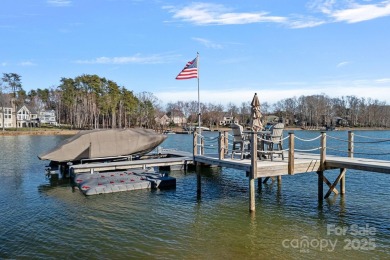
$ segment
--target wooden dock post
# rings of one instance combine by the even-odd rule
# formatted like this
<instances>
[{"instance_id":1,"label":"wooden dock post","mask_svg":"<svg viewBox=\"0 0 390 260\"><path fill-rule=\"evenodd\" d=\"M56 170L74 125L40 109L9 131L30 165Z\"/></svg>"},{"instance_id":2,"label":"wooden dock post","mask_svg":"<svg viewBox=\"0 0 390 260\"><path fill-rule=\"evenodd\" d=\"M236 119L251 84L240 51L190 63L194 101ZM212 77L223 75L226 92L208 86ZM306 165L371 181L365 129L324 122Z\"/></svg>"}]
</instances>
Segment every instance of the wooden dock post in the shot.
<instances>
[{"instance_id":1,"label":"wooden dock post","mask_svg":"<svg viewBox=\"0 0 390 260\"><path fill-rule=\"evenodd\" d=\"M197 145L198 141L198 136L197 138L198 133L195 131L194 130L193 137L193 154L194 156L198 154L198 148L197 150L198 143Z\"/></svg>"},{"instance_id":2,"label":"wooden dock post","mask_svg":"<svg viewBox=\"0 0 390 260\"><path fill-rule=\"evenodd\" d=\"M198 164L196 164L196 168L197 180L197 199L200 200L201 198L201 166Z\"/></svg>"},{"instance_id":3,"label":"wooden dock post","mask_svg":"<svg viewBox=\"0 0 390 260\"><path fill-rule=\"evenodd\" d=\"M229 133L228 131L224 131L224 142L225 148L224 146L225 152L225 154L228 154L229 146Z\"/></svg>"},{"instance_id":4,"label":"wooden dock post","mask_svg":"<svg viewBox=\"0 0 390 260\"><path fill-rule=\"evenodd\" d=\"M223 160L224 159L225 151L225 138L222 132L219 132L218 145L219 160Z\"/></svg>"},{"instance_id":5,"label":"wooden dock post","mask_svg":"<svg viewBox=\"0 0 390 260\"><path fill-rule=\"evenodd\" d=\"M354 133L352 131L348 131L348 157L353 158L354 156Z\"/></svg>"},{"instance_id":6,"label":"wooden dock post","mask_svg":"<svg viewBox=\"0 0 390 260\"><path fill-rule=\"evenodd\" d=\"M354 156L354 134L352 131L348 131L348 157L353 158ZM340 191L341 195L344 195L346 192L346 187L345 189L346 181L346 169L340 169L340 171L345 170L345 171L341 179L340 180Z\"/></svg>"},{"instance_id":7,"label":"wooden dock post","mask_svg":"<svg viewBox=\"0 0 390 260\"><path fill-rule=\"evenodd\" d=\"M251 135L251 169L249 175L249 211L251 212L255 212L255 178L257 178L257 134L252 132Z\"/></svg>"},{"instance_id":8,"label":"wooden dock post","mask_svg":"<svg viewBox=\"0 0 390 260\"><path fill-rule=\"evenodd\" d=\"M197 178L197 199L200 200L201 198L201 175L200 164L194 160L196 170ZM193 156L198 155L198 148L197 150L198 142L198 134L195 130L193 133Z\"/></svg>"},{"instance_id":9,"label":"wooden dock post","mask_svg":"<svg viewBox=\"0 0 390 260\"><path fill-rule=\"evenodd\" d=\"M317 171L318 177L318 200L321 201L324 199L323 192L324 173L325 169L326 151L326 134L327 133L323 132L321 134L321 141L320 160L320 164L319 171Z\"/></svg>"},{"instance_id":10,"label":"wooden dock post","mask_svg":"<svg viewBox=\"0 0 390 260\"><path fill-rule=\"evenodd\" d=\"M288 162L288 174L290 174L290 175L294 174L294 158L295 140L295 136L293 132L290 132L289 135L289 145Z\"/></svg>"},{"instance_id":11,"label":"wooden dock post","mask_svg":"<svg viewBox=\"0 0 390 260\"><path fill-rule=\"evenodd\" d=\"M205 154L204 149L205 151L205 141L203 137L201 135L201 142L200 151L200 155L204 155Z\"/></svg>"}]
</instances>

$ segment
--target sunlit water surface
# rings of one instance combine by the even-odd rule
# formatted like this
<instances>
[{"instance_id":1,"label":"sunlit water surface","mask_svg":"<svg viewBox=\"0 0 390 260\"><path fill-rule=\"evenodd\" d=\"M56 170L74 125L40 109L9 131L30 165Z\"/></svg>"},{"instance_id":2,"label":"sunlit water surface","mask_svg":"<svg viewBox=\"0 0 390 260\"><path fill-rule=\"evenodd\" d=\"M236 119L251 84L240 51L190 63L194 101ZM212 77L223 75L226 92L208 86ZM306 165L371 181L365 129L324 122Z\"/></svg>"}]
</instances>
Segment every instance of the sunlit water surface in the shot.
<instances>
[{"instance_id":1,"label":"sunlit water surface","mask_svg":"<svg viewBox=\"0 0 390 260\"><path fill-rule=\"evenodd\" d=\"M256 213L251 215L248 211L248 181L244 172L225 168L204 169L202 173L202 200L196 200L196 172L170 172L171 176L177 178L177 188L169 190L142 190L85 197L78 191L73 192L68 182L53 187L45 177L44 169L47 162L38 160L37 155L52 148L67 136L0 136L0 259L61 258L73 259L77 258L106 259L150 258L169 259L310 259L327 258L390 259L390 175L350 170L346 171L346 196L332 196L320 206L317 200L317 177L315 173L301 174L283 177L281 185L269 182L256 195ZM162 147L192 151L192 135L169 135ZM356 134L378 138L390 138L390 131L357 131ZM328 137L328 147L342 146L334 150L328 149L329 154L342 154L338 149L346 150L346 144ZM318 136L319 132L295 131L296 135L308 139ZM372 145L373 149L390 152L389 142ZM347 131L327 132L330 136L346 139ZM337 177L338 170L326 172L326 177L332 181ZM390 159L384 151L382 155L366 156L379 159ZM312 145L302 142L299 147L309 149ZM215 136L215 133L206 133L205 136Z\"/></svg>"}]
</instances>

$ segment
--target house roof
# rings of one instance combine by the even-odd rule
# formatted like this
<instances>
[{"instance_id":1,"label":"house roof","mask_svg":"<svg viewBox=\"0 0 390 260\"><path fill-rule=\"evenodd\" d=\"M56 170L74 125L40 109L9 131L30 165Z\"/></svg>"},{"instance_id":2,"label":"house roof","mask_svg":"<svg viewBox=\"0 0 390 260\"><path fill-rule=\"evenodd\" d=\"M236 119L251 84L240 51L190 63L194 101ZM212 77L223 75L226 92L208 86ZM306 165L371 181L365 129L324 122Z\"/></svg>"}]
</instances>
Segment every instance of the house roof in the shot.
<instances>
[{"instance_id":1,"label":"house roof","mask_svg":"<svg viewBox=\"0 0 390 260\"><path fill-rule=\"evenodd\" d=\"M24 108L25 108L32 114L37 114L37 113L35 109L28 105L25 104L21 106L18 110L18 112Z\"/></svg>"}]
</instances>

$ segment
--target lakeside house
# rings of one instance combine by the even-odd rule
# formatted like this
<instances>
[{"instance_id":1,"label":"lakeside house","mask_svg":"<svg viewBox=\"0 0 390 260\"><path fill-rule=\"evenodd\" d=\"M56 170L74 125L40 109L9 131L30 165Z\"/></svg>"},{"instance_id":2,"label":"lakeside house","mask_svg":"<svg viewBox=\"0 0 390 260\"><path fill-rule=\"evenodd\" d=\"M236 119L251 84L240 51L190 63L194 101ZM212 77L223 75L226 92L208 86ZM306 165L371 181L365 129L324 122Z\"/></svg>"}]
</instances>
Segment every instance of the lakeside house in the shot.
<instances>
[{"instance_id":1,"label":"lakeside house","mask_svg":"<svg viewBox=\"0 0 390 260\"><path fill-rule=\"evenodd\" d=\"M55 110L41 110L39 113L39 119L40 123L45 124L57 125L55 126L59 125L58 124L56 120L56 114Z\"/></svg>"},{"instance_id":2,"label":"lakeside house","mask_svg":"<svg viewBox=\"0 0 390 260\"><path fill-rule=\"evenodd\" d=\"M10 98L5 98L0 106L0 128L16 128L16 126L20 128L23 127L37 127L43 124L47 124L58 125L56 119L56 115L55 110L42 110L38 113L35 109L25 104L24 104L17 108L17 111L15 112L15 106Z\"/></svg>"},{"instance_id":3,"label":"lakeside house","mask_svg":"<svg viewBox=\"0 0 390 260\"><path fill-rule=\"evenodd\" d=\"M39 125L39 120L37 112L33 108L29 107L26 105L21 105L23 106L19 108L17 112L17 126L20 127L38 127Z\"/></svg>"},{"instance_id":4,"label":"lakeside house","mask_svg":"<svg viewBox=\"0 0 390 260\"><path fill-rule=\"evenodd\" d=\"M165 126L172 124L179 126L185 126L183 125L187 124L187 120L183 114L179 111L175 111L174 113L172 112L156 117L155 120L158 125Z\"/></svg>"},{"instance_id":5,"label":"lakeside house","mask_svg":"<svg viewBox=\"0 0 390 260\"><path fill-rule=\"evenodd\" d=\"M219 125L222 126L229 126L234 123L237 124L238 124L238 120L235 119L231 114L227 113L226 112L223 116L222 120L219 121Z\"/></svg>"},{"instance_id":6,"label":"lakeside house","mask_svg":"<svg viewBox=\"0 0 390 260\"><path fill-rule=\"evenodd\" d=\"M13 109L9 107L0 107L0 127L8 128L13 127L13 119L12 114L14 114ZM3 110L4 108L4 112Z\"/></svg>"}]
</instances>

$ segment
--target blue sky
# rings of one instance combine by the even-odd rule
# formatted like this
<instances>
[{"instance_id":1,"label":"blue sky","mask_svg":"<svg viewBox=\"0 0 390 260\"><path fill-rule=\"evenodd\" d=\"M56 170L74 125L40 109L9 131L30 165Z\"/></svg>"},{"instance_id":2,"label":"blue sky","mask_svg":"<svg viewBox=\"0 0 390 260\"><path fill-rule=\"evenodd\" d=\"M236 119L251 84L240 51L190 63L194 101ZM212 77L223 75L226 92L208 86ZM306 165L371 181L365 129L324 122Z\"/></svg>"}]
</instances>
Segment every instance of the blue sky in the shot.
<instances>
[{"instance_id":1,"label":"blue sky","mask_svg":"<svg viewBox=\"0 0 390 260\"><path fill-rule=\"evenodd\" d=\"M96 74L114 81L137 94L144 91L151 92L163 103L180 101L197 100L197 80L174 80L187 61L193 60L199 51L200 95L201 102L226 105L230 102L238 104L250 101L256 91L262 101L273 102L290 97L323 93L331 97L351 95L390 102L390 1L361 0L357 1L315 0L311 1L295 0L198 1L132 0L1 0L0 11L0 73L14 72L22 76L23 87L26 91L39 88L48 88L59 84L61 77L74 77L84 74Z\"/></svg>"}]
</instances>

